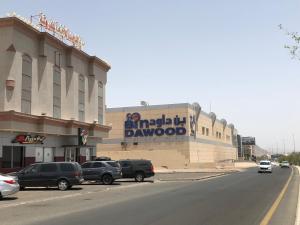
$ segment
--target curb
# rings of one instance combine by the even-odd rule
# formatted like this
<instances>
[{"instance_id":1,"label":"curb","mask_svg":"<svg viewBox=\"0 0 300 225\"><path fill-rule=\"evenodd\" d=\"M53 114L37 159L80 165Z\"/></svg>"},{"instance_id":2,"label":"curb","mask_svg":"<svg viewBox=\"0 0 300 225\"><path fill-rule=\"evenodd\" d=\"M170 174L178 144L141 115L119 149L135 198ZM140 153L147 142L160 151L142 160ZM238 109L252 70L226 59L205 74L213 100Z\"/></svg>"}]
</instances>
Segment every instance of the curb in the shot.
<instances>
[{"instance_id":1,"label":"curb","mask_svg":"<svg viewBox=\"0 0 300 225\"><path fill-rule=\"evenodd\" d=\"M157 180L163 182L166 181L196 181L208 179L212 178L219 177L231 174L233 173L220 173L218 174L212 175L200 177L198 178L181 178L165 179L159 179Z\"/></svg>"},{"instance_id":2,"label":"curb","mask_svg":"<svg viewBox=\"0 0 300 225\"><path fill-rule=\"evenodd\" d=\"M155 171L155 174L169 174L184 173L200 173L198 174L205 173L231 173L240 172L244 170L242 169L235 169L235 170L219 171L178 171L174 170L170 171Z\"/></svg>"}]
</instances>

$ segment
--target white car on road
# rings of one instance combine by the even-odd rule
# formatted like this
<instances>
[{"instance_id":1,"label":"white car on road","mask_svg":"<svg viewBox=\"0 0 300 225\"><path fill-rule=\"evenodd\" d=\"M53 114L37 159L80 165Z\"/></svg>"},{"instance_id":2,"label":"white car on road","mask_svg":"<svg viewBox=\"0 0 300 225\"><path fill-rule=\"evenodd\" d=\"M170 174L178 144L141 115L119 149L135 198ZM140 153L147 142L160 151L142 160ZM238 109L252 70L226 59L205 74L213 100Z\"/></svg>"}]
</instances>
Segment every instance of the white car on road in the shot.
<instances>
[{"instance_id":1,"label":"white car on road","mask_svg":"<svg viewBox=\"0 0 300 225\"><path fill-rule=\"evenodd\" d=\"M287 161L282 161L280 165L282 169L283 168L289 168L290 166L289 162Z\"/></svg>"},{"instance_id":2,"label":"white car on road","mask_svg":"<svg viewBox=\"0 0 300 225\"><path fill-rule=\"evenodd\" d=\"M19 185L16 177L8 176L9 175L0 174L0 199L6 196L14 194L19 191Z\"/></svg>"},{"instance_id":3,"label":"white car on road","mask_svg":"<svg viewBox=\"0 0 300 225\"><path fill-rule=\"evenodd\" d=\"M258 173L263 173L265 172L272 173L272 166L271 161L267 160L262 160L261 162L260 160L258 171Z\"/></svg>"}]
</instances>

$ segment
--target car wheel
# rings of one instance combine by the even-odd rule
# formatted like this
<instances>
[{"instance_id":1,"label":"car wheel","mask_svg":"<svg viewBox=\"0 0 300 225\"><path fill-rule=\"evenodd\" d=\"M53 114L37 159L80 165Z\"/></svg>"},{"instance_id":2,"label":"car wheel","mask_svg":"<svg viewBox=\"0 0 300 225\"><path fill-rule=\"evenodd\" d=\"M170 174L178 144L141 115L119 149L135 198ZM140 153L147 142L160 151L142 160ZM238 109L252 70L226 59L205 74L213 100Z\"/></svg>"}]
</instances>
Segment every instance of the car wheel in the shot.
<instances>
[{"instance_id":1,"label":"car wheel","mask_svg":"<svg viewBox=\"0 0 300 225\"><path fill-rule=\"evenodd\" d=\"M24 186L20 186L19 190L22 191L26 190L25 189L25 187Z\"/></svg>"},{"instance_id":2,"label":"car wheel","mask_svg":"<svg viewBox=\"0 0 300 225\"><path fill-rule=\"evenodd\" d=\"M108 185L112 184L114 180L113 179L111 175L107 174L106 174L102 176L102 180L103 184Z\"/></svg>"},{"instance_id":3,"label":"car wheel","mask_svg":"<svg viewBox=\"0 0 300 225\"><path fill-rule=\"evenodd\" d=\"M64 179L62 179L58 181L58 188L59 190L64 191L68 189L69 185L68 181Z\"/></svg>"},{"instance_id":4,"label":"car wheel","mask_svg":"<svg viewBox=\"0 0 300 225\"><path fill-rule=\"evenodd\" d=\"M143 182L144 180L144 176L145 178L144 173L140 172L137 172L135 176L135 181L139 182Z\"/></svg>"}]
</instances>

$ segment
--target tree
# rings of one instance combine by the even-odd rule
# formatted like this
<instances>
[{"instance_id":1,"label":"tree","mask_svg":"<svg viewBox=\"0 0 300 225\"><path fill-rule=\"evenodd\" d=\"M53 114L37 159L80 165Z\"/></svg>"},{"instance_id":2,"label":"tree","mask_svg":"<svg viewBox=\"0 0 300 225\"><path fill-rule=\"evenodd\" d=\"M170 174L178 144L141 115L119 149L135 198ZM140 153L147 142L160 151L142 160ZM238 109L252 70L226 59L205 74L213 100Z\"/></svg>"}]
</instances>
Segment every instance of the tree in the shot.
<instances>
[{"instance_id":1,"label":"tree","mask_svg":"<svg viewBox=\"0 0 300 225\"><path fill-rule=\"evenodd\" d=\"M291 55L294 60L295 58L300 60L300 51L299 53L300 45L300 34L299 36L298 32L290 32L283 27L282 24L279 24L279 29L285 32L285 34L291 38L293 42L291 45L285 45L284 47L289 50L289 52Z\"/></svg>"}]
</instances>

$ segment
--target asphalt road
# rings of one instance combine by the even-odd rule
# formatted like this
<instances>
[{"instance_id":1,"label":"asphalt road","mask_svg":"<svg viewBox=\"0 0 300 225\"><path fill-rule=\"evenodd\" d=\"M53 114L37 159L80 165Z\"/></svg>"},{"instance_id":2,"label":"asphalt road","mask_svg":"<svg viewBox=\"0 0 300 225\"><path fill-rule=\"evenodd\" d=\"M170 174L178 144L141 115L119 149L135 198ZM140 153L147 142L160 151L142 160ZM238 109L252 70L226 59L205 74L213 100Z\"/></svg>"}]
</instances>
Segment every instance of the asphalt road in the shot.
<instances>
[{"instance_id":1,"label":"asphalt road","mask_svg":"<svg viewBox=\"0 0 300 225\"><path fill-rule=\"evenodd\" d=\"M273 174L258 174L254 168L246 171L212 179L199 181L178 181L146 183L97 192L60 199L38 202L5 208L0 208L1 225L30 224L54 225L52 224L66 225L180 225L258 225L277 197L288 179L292 169L285 169L275 168ZM277 223L280 225L288 225L292 224L296 208L296 202L290 199L296 199L299 181L296 173L288 190L287 196L279 207L281 211L274 214L278 216L283 213L288 214L284 224ZM282 204L286 204L290 206L288 213ZM274 220L272 224L277 225Z\"/></svg>"}]
</instances>

